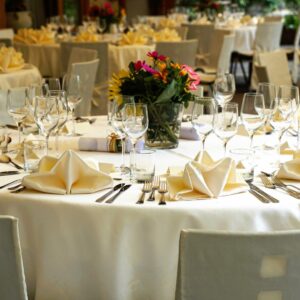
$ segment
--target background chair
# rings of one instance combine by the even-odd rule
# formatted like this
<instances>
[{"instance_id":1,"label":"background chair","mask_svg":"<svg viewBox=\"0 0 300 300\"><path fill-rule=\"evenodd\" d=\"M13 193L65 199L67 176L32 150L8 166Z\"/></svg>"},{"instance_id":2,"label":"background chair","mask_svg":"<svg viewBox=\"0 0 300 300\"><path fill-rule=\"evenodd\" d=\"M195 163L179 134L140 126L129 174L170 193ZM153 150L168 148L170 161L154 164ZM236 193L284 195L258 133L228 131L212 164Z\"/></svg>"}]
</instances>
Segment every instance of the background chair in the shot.
<instances>
[{"instance_id":1,"label":"background chair","mask_svg":"<svg viewBox=\"0 0 300 300\"><path fill-rule=\"evenodd\" d=\"M167 42L157 42L156 45L156 50L161 54L165 55L169 57L175 62L181 64L185 64L194 67L195 65L197 49L198 42L195 38L194 40L189 40L174 42L169 41Z\"/></svg>"},{"instance_id":2,"label":"background chair","mask_svg":"<svg viewBox=\"0 0 300 300\"><path fill-rule=\"evenodd\" d=\"M0 300L26 300L28 299L27 295L25 277L23 266L20 243L18 226L18 222L16 218L8 216L0 216L0 285Z\"/></svg>"},{"instance_id":3,"label":"background chair","mask_svg":"<svg viewBox=\"0 0 300 300\"><path fill-rule=\"evenodd\" d=\"M285 52L279 51L272 52L258 53L257 62L255 66L258 70L257 77L259 82L268 82L272 83L276 85L292 85L292 79L291 74L289 69L288 60ZM265 68L265 70L262 69Z\"/></svg>"},{"instance_id":4,"label":"background chair","mask_svg":"<svg viewBox=\"0 0 300 300\"><path fill-rule=\"evenodd\" d=\"M95 59L95 60L87 62L75 63L72 64L71 69L71 74L79 75L80 76L82 91L82 100L78 106L75 112L76 116L82 116L91 115L91 104L96 76L97 71L99 62L99 59Z\"/></svg>"},{"instance_id":5,"label":"background chair","mask_svg":"<svg viewBox=\"0 0 300 300\"><path fill-rule=\"evenodd\" d=\"M68 63L68 72L71 71L72 64L75 63L87 62L98 58L97 56L98 54L96 50L90 49L78 48L74 47L76 48L72 48L71 51Z\"/></svg>"},{"instance_id":6,"label":"background chair","mask_svg":"<svg viewBox=\"0 0 300 300\"><path fill-rule=\"evenodd\" d=\"M187 39L188 29L187 27L179 26L181 27L176 27L175 29L177 32L181 39L181 40L185 40Z\"/></svg>"},{"instance_id":7,"label":"background chair","mask_svg":"<svg viewBox=\"0 0 300 300\"><path fill-rule=\"evenodd\" d=\"M193 300L197 299L214 300L231 300L235 299L248 300L270 300L281 299L298 300L300 293L300 230L263 233L238 233L192 230L185 230L181 232L180 240L179 261L176 294L176 300Z\"/></svg>"}]
</instances>

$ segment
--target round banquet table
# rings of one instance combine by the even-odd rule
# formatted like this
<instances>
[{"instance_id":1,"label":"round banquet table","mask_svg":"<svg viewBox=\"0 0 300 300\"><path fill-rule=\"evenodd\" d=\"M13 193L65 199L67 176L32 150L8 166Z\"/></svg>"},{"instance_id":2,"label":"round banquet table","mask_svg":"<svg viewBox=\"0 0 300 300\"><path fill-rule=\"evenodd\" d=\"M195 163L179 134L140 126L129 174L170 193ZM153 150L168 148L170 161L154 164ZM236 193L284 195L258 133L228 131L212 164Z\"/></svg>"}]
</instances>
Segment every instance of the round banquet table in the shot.
<instances>
[{"instance_id":1,"label":"round banquet table","mask_svg":"<svg viewBox=\"0 0 300 300\"><path fill-rule=\"evenodd\" d=\"M34 66L29 64L25 64L25 65L22 69L4 73L0 71L0 89L6 90L8 89L26 86L28 86L32 84L38 84L41 82L42 78L40 73L38 69Z\"/></svg>"},{"instance_id":2,"label":"round banquet table","mask_svg":"<svg viewBox=\"0 0 300 300\"><path fill-rule=\"evenodd\" d=\"M0 215L12 215L19 218L20 235L29 299L41 300L60 299L84 300L104 299L108 300L159 299L174 300L177 272L179 236L181 230L186 228L235 231L270 231L296 229L300 228L300 202L275 189L270 192L280 199L280 203L263 204L247 192L214 199L168 202L166 206L159 206L157 202L148 202L138 206L136 202L141 192L141 185L135 184L118 198L113 204L95 203L96 199L105 192L80 195L65 195L45 194L27 190L18 194L9 193L6 189L0 190ZM178 148L171 150L157 150L156 155L157 173L165 173L168 166L182 166L198 152L200 141L181 140ZM119 154L100 152L78 152L81 157L118 164L121 160ZM217 139L212 135L207 139L209 148L216 147ZM21 175L0 177L0 185L10 181ZM104 126L98 119L93 126L95 131ZM245 143L242 137L234 137L236 144ZM0 170L7 170L8 166L0 164Z\"/></svg>"}]
</instances>

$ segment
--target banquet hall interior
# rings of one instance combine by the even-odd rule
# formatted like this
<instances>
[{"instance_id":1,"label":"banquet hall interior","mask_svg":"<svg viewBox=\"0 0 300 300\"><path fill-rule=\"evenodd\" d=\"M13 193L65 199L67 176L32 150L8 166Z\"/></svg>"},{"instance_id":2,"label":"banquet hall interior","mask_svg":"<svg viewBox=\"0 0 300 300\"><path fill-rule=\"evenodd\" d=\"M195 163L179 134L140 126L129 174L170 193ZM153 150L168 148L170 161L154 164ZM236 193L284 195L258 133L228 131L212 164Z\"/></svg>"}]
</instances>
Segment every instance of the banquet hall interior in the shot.
<instances>
[{"instance_id":1,"label":"banquet hall interior","mask_svg":"<svg viewBox=\"0 0 300 300\"><path fill-rule=\"evenodd\" d=\"M300 300L300 48L300 0L14 0L0 0L0 300L288 300Z\"/></svg>"}]
</instances>

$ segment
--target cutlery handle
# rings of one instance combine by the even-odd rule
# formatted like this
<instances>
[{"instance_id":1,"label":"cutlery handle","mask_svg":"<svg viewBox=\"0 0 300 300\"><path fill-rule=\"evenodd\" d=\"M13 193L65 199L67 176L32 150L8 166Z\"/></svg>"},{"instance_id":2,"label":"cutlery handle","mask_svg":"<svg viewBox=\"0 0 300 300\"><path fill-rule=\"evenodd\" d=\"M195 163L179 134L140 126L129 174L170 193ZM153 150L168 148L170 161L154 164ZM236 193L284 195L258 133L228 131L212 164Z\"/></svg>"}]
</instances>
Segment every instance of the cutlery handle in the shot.
<instances>
[{"instance_id":1,"label":"cutlery handle","mask_svg":"<svg viewBox=\"0 0 300 300\"><path fill-rule=\"evenodd\" d=\"M278 203L279 201L279 200L268 194L256 186L251 183L249 183L250 188L251 188L256 191L256 192L260 194L274 203Z\"/></svg>"},{"instance_id":2,"label":"cutlery handle","mask_svg":"<svg viewBox=\"0 0 300 300\"><path fill-rule=\"evenodd\" d=\"M103 195L96 200L96 202L101 203L102 202L110 195L115 191L113 190L112 190L108 192Z\"/></svg>"},{"instance_id":3,"label":"cutlery handle","mask_svg":"<svg viewBox=\"0 0 300 300\"><path fill-rule=\"evenodd\" d=\"M270 201L268 200L260 194L254 190L250 189L249 192L259 200L264 203L269 203Z\"/></svg>"},{"instance_id":4,"label":"cutlery handle","mask_svg":"<svg viewBox=\"0 0 300 300\"><path fill-rule=\"evenodd\" d=\"M107 203L111 204L123 191L124 190L119 190L119 191L105 202L106 203Z\"/></svg>"},{"instance_id":5,"label":"cutlery handle","mask_svg":"<svg viewBox=\"0 0 300 300\"><path fill-rule=\"evenodd\" d=\"M139 199L136 203L137 204L143 204L144 203L145 195L147 193L143 192L142 193Z\"/></svg>"}]
</instances>

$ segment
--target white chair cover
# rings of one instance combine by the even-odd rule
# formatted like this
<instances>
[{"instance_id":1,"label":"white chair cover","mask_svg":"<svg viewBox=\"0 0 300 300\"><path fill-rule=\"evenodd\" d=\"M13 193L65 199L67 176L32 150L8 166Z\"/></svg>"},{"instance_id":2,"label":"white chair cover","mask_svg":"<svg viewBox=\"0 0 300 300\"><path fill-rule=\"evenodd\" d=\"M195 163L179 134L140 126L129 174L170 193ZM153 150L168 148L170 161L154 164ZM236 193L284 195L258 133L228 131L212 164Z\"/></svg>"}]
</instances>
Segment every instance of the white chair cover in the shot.
<instances>
[{"instance_id":1,"label":"white chair cover","mask_svg":"<svg viewBox=\"0 0 300 300\"><path fill-rule=\"evenodd\" d=\"M20 243L18 226L18 222L16 218L8 216L0 216L0 285L0 300L26 300L28 299L27 295L25 277L23 266Z\"/></svg>"},{"instance_id":2,"label":"white chair cover","mask_svg":"<svg viewBox=\"0 0 300 300\"><path fill-rule=\"evenodd\" d=\"M232 35L225 35L223 38L223 42L218 61L217 73L228 73L230 69L231 57L232 51L233 53L235 39L235 35L231 34Z\"/></svg>"},{"instance_id":3,"label":"white chair cover","mask_svg":"<svg viewBox=\"0 0 300 300\"><path fill-rule=\"evenodd\" d=\"M185 230L181 232L180 240L179 261L176 294L176 300L193 300L198 299L211 300L298 300L300 293L300 230L263 233L235 233L197 230Z\"/></svg>"},{"instance_id":4,"label":"white chair cover","mask_svg":"<svg viewBox=\"0 0 300 300\"><path fill-rule=\"evenodd\" d=\"M69 71L70 73L72 64L75 63L85 62L97 59L97 55L98 55L97 51L92 49L76 48L72 48L71 53L69 58L68 67L68 73Z\"/></svg>"},{"instance_id":5,"label":"white chair cover","mask_svg":"<svg viewBox=\"0 0 300 300\"><path fill-rule=\"evenodd\" d=\"M288 60L285 52L281 51L273 51L275 52L271 52L259 53L258 55L257 62L259 66L262 66L266 68L266 73L268 80L268 82L272 83L276 85L292 85L292 80L288 64Z\"/></svg>"},{"instance_id":6,"label":"white chair cover","mask_svg":"<svg viewBox=\"0 0 300 300\"><path fill-rule=\"evenodd\" d=\"M177 32L181 39L182 40L186 40L187 38L188 28L184 26L179 26L181 27L176 27L175 29Z\"/></svg>"},{"instance_id":7,"label":"white chair cover","mask_svg":"<svg viewBox=\"0 0 300 300\"><path fill-rule=\"evenodd\" d=\"M12 28L8 28L6 29L0 29L0 38L4 38L8 39L13 40L14 36L14 30Z\"/></svg>"},{"instance_id":8,"label":"white chair cover","mask_svg":"<svg viewBox=\"0 0 300 300\"><path fill-rule=\"evenodd\" d=\"M299 51L300 33L300 24L297 29L297 30L294 42L294 47L293 64L293 81L296 85L297 84L298 78L299 59L300 52Z\"/></svg>"},{"instance_id":9,"label":"white chair cover","mask_svg":"<svg viewBox=\"0 0 300 300\"><path fill-rule=\"evenodd\" d=\"M75 63L72 64L71 70L71 74L75 74L80 76L83 93L83 98L81 102L77 107L75 112L77 116L81 116L90 115L91 113L91 104L96 75L99 62L99 59L95 59L95 60L87 62Z\"/></svg>"},{"instance_id":10,"label":"white chair cover","mask_svg":"<svg viewBox=\"0 0 300 300\"><path fill-rule=\"evenodd\" d=\"M189 40L173 42L172 41L164 42L157 42L156 45L156 50L157 50L159 54L165 55L169 57L175 62L181 64L186 64L194 68L195 64L198 42L195 38L194 40Z\"/></svg>"}]
</instances>

